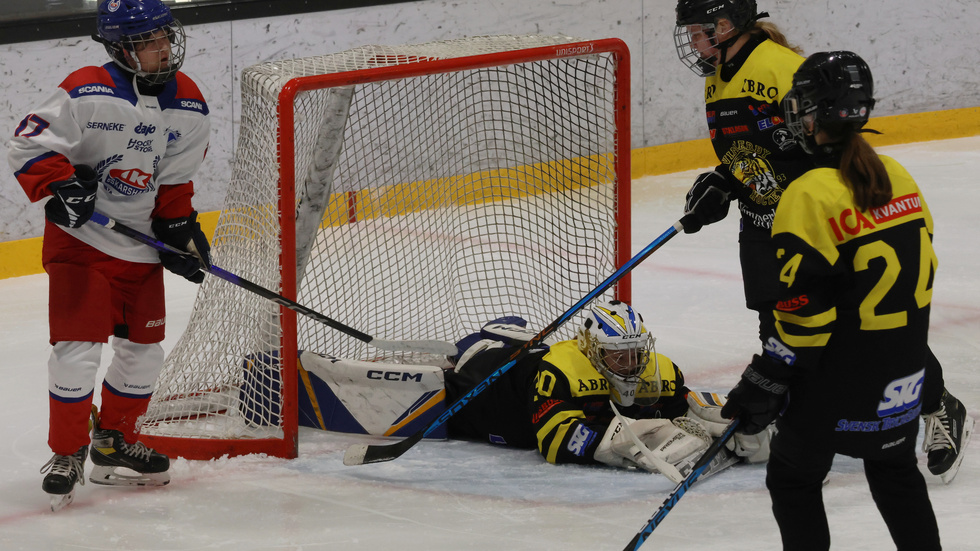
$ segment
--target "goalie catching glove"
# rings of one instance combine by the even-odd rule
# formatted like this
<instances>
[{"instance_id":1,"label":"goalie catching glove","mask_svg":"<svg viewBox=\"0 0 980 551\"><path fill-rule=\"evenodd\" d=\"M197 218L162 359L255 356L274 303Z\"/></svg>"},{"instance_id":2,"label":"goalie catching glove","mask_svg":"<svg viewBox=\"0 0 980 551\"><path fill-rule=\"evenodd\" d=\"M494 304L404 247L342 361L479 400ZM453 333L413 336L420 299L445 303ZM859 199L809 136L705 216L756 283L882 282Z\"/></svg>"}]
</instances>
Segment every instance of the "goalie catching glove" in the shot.
<instances>
[{"instance_id":1,"label":"goalie catching glove","mask_svg":"<svg viewBox=\"0 0 980 551\"><path fill-rule=\"evenodd\" d=\"M594 458L598 461L616 467L637 467L653 473L662 473L674 479L668 471L679 472L681 476L686 476L696 462L711 443L711 438L705 429L695 420L683 417L672 420L662 419L644 419L638 420L622 417L612 420L594 454ZM631 431L652 452L648 456L634 441L627 431Z\"/></svg>"},{"instance_id":2,"label":"goalie catching glove","mask_svg":"<svg viewBox=\"0 0 980 551\"><path fill-rule=\"evenodd\" d=\"M189 256L166 252L159 252L160 261L166 269L195 283L200 284L204 278L203 268L211 268L210 245L197 220L196 210L190 216L170 219L157 219L152 222L152 230L159 240L175 248L191 253Z\"/></svg>"}]
</instances>

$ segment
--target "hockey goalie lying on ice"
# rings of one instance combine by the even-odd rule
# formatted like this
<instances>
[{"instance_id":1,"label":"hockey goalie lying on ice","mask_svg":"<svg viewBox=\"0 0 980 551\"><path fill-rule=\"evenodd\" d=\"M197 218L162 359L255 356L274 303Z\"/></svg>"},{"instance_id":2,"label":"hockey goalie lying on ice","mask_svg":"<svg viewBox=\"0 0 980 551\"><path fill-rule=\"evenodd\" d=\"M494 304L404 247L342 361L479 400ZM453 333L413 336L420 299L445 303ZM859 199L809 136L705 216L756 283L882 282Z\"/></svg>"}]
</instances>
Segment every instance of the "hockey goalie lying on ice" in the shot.
<instances>
[{"instance_id":1,"label":"hockey goalie lying on ice","mask_svg":"<svg viewBox=\"0 0 980 551\"><path fill-rule=\"evenodd\" d=\"M682 371L667 357L654 351L654 339L643 325L641 316L625 303L615 301L593 306L575 339L542 345L531 352L447 421L447 431L432 436L479 440L521 448L537 448L549 463L601 464L659 472L678 482L729 422L719 415L725 398L713 393L691 391L685 386ZM457 342L459 355L449 358L450 367L374 364L302 354L300 405L301 424L333 430L395 436L413 434L504 363L513 349L535 336L521 317L500 317ZM751 436L738 434L714 460L708 475L740 461L756 463L768 460L770 430Z\"/></svg>"}]
</instances>

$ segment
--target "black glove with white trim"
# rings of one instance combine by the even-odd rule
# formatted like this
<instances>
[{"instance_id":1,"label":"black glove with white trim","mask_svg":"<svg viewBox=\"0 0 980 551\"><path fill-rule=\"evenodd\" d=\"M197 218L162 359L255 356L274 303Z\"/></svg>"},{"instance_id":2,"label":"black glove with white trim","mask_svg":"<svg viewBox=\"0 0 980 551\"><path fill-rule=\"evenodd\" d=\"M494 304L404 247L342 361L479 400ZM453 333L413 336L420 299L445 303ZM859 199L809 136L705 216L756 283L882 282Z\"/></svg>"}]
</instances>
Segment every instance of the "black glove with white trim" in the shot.
<instances>
[{"instance_id":1,"label":"black glove with white trim","mask_svg":"<svg viewBox=\"0 0 980 551\"><path fill-rule=\"evenodd\" d=\"M67 228L78 228L87 222L94 212L98 181L98 175L92 168L86 165L76 165L74 175L67 180L53 182L48 186L53 195L44 206L46 218L54 223Z\"/></svg>"},{"instance_id":2,"label":"black glove with white trim","mask_svg":"<svg viewBox=\"0 0 980 551\"><path fill-rule=\"evenodd\" d=\"M710 171L699 175L687 194L684 215L680 220L685 233L691 234L700 230L703 226L717 222L727 217L731 201L731 197L727 189L728 183L724 175L717 171Z\"/></svg>"},{"instance_id":3,"label":"black glove with white trim","mask_svg":"<svg viewBox=\"0 0 980 551\"><path fill-rule=\"evenodd\" d=\"M745 434L756 434L764 430L775 420L785 407L789 382L792 376L792 368L784 363L764 355L754 355L752 362L745 369L740 380L728 394L727 401L720 412L722 417L731 419L737 417L741 420L738 432Z\"/></svg>"},{"instance_id":4,"label":"black glove with white trim","mask_svg":"<svg viewBox=\"0 0 980 551\"><path fill-rule=\"evenodd\" d=\"M153 220L151 227L154 233L159 240L175 248L189 252L192 255L182 255L166 252L159 252L160 260L164 267L172 272L185 278L192 282L200 284L204 278L203 267L210 268L211 264L209 243L197 220L197 212L193 212L189 217Z\"/></svg>"}]
</instances>

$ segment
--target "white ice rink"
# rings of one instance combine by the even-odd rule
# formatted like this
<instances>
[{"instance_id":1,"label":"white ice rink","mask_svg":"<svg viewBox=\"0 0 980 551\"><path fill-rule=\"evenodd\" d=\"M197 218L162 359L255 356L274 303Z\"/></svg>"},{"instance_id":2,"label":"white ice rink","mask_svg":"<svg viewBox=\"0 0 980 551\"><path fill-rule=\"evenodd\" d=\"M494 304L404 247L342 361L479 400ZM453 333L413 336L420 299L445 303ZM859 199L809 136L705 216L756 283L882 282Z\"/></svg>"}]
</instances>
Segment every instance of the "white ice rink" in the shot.
<instances>
[{"instance_id":1,"label":"white ice rink","mask_svg":"<svg viewBox=\"0 0 980 551\"><path fill-rule=\"evenodd\" d=\"M37 470L51 457L47 445L47 363L46 275L0 280L0 406L4 420L0 433L0 550L349 550L622 550L675 486L662 476L608 469L549 465L533 451L516 451L477 443L424 441L393 462L353 467L341 464L344 448L367 438L302 429L298 460L251 456L210 462L175 460L170 486L149 489L115 488L88 484L79 488L74 505L52 514ZM736 246L737 218L736 213L695 235L678 235L633 271L633 303L657 338L657 348L682 367L692 388L721 391L729 390L757 347L755 318L743 305ZM947 386L976 417L980 407L980 235L976 214L980 208L980 136L973 138L882 148L909 169L921 186L935 219L935 244L940 261L933 299L931 345L944 365ZM643 549L751 551L780 548L764 482L764 466L737 466L692 487L647 541ZM824 490L835 550L894 550L868 491L860 462L840 457ZM973 439L956 481L947 487L927 472L921 455L945 550L980 549L980 438ZM637 180L633 185L633 250L638 251L677 220L686 190L697 171ZM196 287L168 274L168 350L176 341L189 316ZM828 380L828 400L847 380Z\"/></svg>"}]
</instances>

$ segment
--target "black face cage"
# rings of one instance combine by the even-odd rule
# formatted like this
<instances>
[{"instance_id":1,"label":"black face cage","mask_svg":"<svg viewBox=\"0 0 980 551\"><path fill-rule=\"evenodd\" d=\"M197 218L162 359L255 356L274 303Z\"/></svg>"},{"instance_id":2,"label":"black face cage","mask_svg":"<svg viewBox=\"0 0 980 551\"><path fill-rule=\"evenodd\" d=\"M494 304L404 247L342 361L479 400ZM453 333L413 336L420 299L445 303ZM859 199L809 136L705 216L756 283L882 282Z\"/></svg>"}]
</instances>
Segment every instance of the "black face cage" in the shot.
<instances>
[{"instance_id":1,"label":"black face cage","mask_svg":"<svg viewBox=\"0 0 980 551\"><path fill-rule=\"evenodd\" d=\"M106 49L117 65L134 74L141 80L151 85L163 84L173 79L183 64L185 53L186 36L182 26L176 19L169 23L154 30L124 37L121 43L105 43ZM165 32L170 44L170 53L167 66L151 72L138 67L134 69L126 58L125 52L129 52L129 57L138 64L136 51L144 44L155 40L153 35L161 30Z\"/></svg>"},{"instance_id":2,"label":"black face cage","mask_svg":"<svg viewBox=\"0 0 980 551\"><path fill-rule=\"evenodd\" d=\"M703 77L711 76L716 73L715 56L705 60L694 46L694 41L689 25L676 25L674 33L674 42L679 59L697 75ZM711 47L717 47L713 24L701 24L699 26L710 42Z\"/></svg>"},{"instance_id":3,"label":"black face cage","mask_svg":"<svg viewBox=\"0 0 980 551\"><path fill-rule=\"evenodd\" d=\"M798 90L794 88L788 91L780 104L783 111L787 129L791 132L795 141L808 153L815 153L817 146L813 136L816 131L815 127L811 130L807 129L803 118L816 112L817 106L813 102L800 95Z\"/></svg>"}]
</instances>

